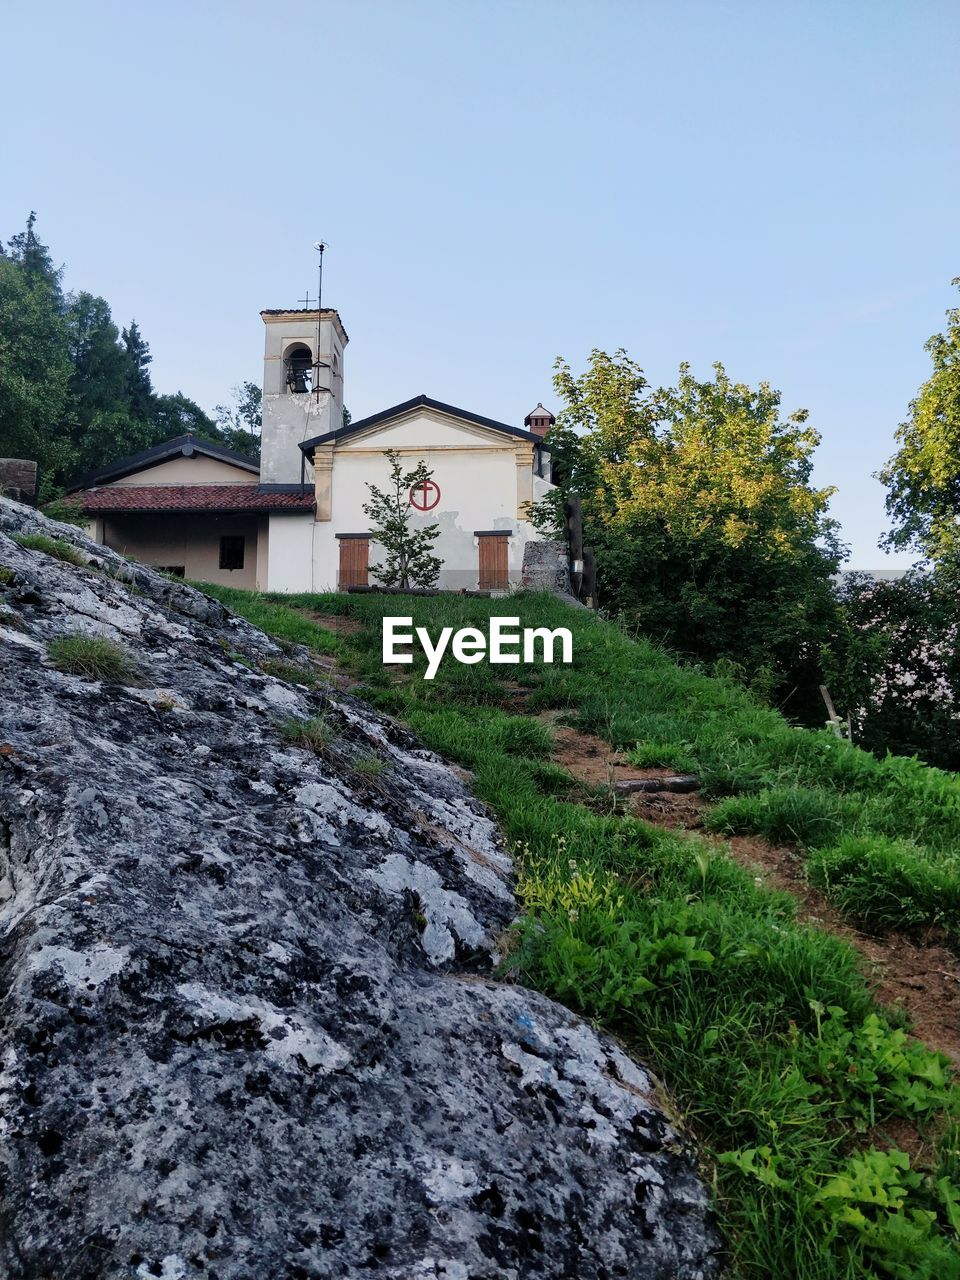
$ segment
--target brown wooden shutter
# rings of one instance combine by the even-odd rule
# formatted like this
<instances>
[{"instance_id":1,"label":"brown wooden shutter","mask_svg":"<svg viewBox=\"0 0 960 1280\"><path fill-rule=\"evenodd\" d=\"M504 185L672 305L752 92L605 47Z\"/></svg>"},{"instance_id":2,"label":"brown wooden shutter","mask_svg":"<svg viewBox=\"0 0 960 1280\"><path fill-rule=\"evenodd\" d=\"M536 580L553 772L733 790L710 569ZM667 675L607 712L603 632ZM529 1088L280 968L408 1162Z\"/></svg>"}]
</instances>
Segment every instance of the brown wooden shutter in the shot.
<instances>
[{"instance_id":1,"label":"brown wooden shutter","mask_svg":"<svg viewBox=\"0 0 960 1280\"><path fill-rule=\"evenodd\" d=\"M479 552L479 590L502 590L508 587L508 534L483 534L478 536Z\"/></svg>"},{"instance_id":2,"label":"brown wooden shutter","mask_svg":"<svg viewBox=\"0 0 960 1280\"><path fill-rule=\"evenodd\" d=\"M365 536L345 536L339 535L339 562L338 589L368 585L369 545L369 538Z\"/></svg>"}]
</instances>

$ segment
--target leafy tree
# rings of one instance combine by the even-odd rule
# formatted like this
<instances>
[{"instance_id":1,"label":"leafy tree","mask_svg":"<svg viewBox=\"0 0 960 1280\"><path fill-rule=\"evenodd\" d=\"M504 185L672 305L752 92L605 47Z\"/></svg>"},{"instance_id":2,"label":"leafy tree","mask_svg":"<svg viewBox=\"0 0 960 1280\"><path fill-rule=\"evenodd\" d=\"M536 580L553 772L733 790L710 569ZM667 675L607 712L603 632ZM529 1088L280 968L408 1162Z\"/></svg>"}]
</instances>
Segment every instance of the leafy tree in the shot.
<instances>
[{"instance_id":1,"label":"leafy tree","mask_svg":"<svg viewBox=\"0 0 960 1280\"><path fill-rule=\"evenodd\" d=\"M369 483L370 501L363 506L364 513L370 518L370 534L387 552L385 562L371 567L372 574L384 585L401 589L436 586L442 560L432 554L432 546L439 533L439 525L435 523L415 528L411 526L410 490L432 479L432 473L422 458L413 470L404 471L398 452L387 449L384 455L390 463L390 486L385 491Z\"/></svg>"},{"instance_id":2,"label":"leafy tree","mask_svg":"<svg viewBox=\"0 0 960 1280\"><path fill-rule=\"evenodd\" d=\"M554 383L563 407L550 438L560 487L532 510L541 528L561 528L563 503L572 493L581 496L585 540L597 553L599 592L604 605L687 657L723 666L765 696L774 696L795 713L817 717L820 648L837 612L830 580L843 554L827 506L832 490L811 487L812 452L820 439L800 410L781 420L779 393L763 382L756 390L731 381L719 363L711 380L697 380L683 364L676 387L651 389L638 365L621 350L612 355L594 350L586 372L575 378L566 362L557 361Z\"/></svg>"},{"instance_id":3,"label":"leafy tree","mask_svg":"<svg viewBox=\"0 0 960 1280\"><path fill-rule=\"evenodd\" d=\"M883 542L889 547L918 549L938 564L960 566L960 308L948 309L946 332L933 335L924 346L933 362L933 371L910 406L910 417L897 429L898 450L877 476L888 486L887 509L896 525ZM960 287L960 277L951 282Z\"/></svg>"},{"instance_id":4,"label":"leafy tree","mask_svg":"<svg viewBox=\"0 0 960 1280\"><path fill-rule=\"evenodd\" d=\"M916 754L929 763L948 769L960 769L960 600L952 573L917 569L896 580L874 580L869 574L846 574L839 588L841 628L824 650L824 676L838 705L851 714L856 742L877 753Z\"/></svg>"},{"instance_id":5,"label":"leafy tree","mask_svg":"<svg viewBox=\"0 0 960 1280\"><path fill-rule=\"evenodd\" d=\"M68 478L75 479L86 472L98 470L107 463L138 452L149 447L154 443L152 423L134 422L126 411L105 409L97 412L85 426L78 447L78 464Z\"/></svg>"},{"instance_id":6,"label":"leafy tree","mask_svg":"<svg viewBox=\"0 0 960 1280\"><path fill-rule=\"evenodd\" d=\"M157 444L184 434L194 434L212 439L220 438L215 424L198 404L180 392L170 395L155 396L152 414L152 443Z\"/></svg>"},{"instance_id":7,"label":"leafy tree","mask_svg":"<svg viewBox=\"0 0 960 1280\"><path fill-rule=\"evenodd\" d=\"M234 389L234 404L230 406L218 404L215 409L219 437L231 448L255 457L259 457L262 426L262 395L260 387L251 381L246 381Z\"/></svg>"}]
</instances>

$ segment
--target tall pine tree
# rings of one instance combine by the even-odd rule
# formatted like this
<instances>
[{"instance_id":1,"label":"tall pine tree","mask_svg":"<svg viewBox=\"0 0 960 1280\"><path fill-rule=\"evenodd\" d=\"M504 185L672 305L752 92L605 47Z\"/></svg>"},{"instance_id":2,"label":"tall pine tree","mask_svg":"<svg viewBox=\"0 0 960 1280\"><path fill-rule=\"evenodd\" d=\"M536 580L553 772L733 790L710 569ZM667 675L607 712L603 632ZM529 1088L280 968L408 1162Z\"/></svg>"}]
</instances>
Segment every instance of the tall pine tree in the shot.
<instances>
[{"instance_id":1,"label":"tall pine tree","mask_svg":"<svg viewBox=\"0 0 960 1280\"><path fill-rule=\"evenodd\" d=\"M10 254L0 257L0 450L0 455L32 459L38 463L40 496L52 493L56 474L71 467L75 460L69 441L64 439L61 428L70 370L60 282L61 270L54 267L48 249L38 238L35 230L36 214L31 212L26 230L9 240Z\"/></svg>"},{"instance_id":2,"label":"tall pine tree","mask_svg":"<svg viewBox=\"0 0 960 1280\"><path fill-rule=\"evenodd\" d=\"M122 332L122 341L126 358L125 369L125 381L127 405L132 415L136 420L145 422L150 420L153 408L154 392L149 367L152 360L148 345L134 319Z\"/></svg>"},{"instance_id":3,"label":"tall pine tree","mask_svg":"<svg viewBox=\"0 0 960 1280\"><path fill-rule=\"evenodd\" d=\"M0 244L0 456L21 457L38 462L40 499L53 497L79 472L98 469L123 456L189 432L222 441L249 453L259 452L260 390L254 383L242 384L235 409L218 409L219 427L195 401L181 392L159 396L154 390L150 373L151 353L135 319L120 333L105 300L83 290L65 299L61 286L62 268L55 266L49 250L36 233L37 213L31 211L25 229L9 239L7 250Z\"/></svg>"}]
</instances>

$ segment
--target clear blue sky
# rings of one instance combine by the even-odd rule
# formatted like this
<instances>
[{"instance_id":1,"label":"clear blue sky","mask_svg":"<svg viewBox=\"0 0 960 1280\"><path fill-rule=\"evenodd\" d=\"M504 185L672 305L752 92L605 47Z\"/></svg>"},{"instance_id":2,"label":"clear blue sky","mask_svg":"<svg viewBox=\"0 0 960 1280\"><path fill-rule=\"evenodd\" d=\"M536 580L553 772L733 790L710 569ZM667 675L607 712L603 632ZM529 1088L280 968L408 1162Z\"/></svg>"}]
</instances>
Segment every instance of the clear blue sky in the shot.
<instances>
[{"instance_id":1,"label":"clear blue sky","mask_svg":"<svg viewBox=\"0 0 960 1280\"><path fill-rule=\"evenodd\" d=\"M682 359L704 374L720 358L735 379L778 385L786 408L807 407L823 436L816 480L840 486L833 507L860 567L893 566L875 548L885 524L882 489L870 476L891 452L893 432L929 366L921 345L958 298L948 282L960 272L960 5L954 0L656 3L564 0L298 3L5 3L0 14L3 47L0 232L5 240L37 208L40 233L66 268L65 286L103 294L120 324L135 316L152 348L157 389L182 390L210 409L244 378L260 381L263 308L292 305L315 285L314 239L329 240L324 300L339 309L351 339L345 366L346 403L357 418L421 392L514 423L539 399L552 403L551 364L560 353L579 369L592 347L626 347L655 383L672 380Z\"/></svg>"}]
</instances>

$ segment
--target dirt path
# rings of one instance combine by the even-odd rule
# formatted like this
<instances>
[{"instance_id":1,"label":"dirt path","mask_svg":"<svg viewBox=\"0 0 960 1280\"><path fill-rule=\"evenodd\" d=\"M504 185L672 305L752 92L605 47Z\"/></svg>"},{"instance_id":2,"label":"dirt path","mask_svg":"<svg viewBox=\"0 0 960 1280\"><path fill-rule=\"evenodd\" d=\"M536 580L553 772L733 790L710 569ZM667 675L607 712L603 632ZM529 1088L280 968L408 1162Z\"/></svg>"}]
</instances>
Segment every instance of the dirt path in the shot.
<instances>
[{"instance_id":1,"label":"dirt path","mask_svg":"<svg viewBox=\"0 0 960 1280\"><path fill-rule=\"evenodd\" d=\"M535 718L549 726L554 738L555 747L553 759L561 764L579 780L594 786L614 786L619 782L637 779L649 779L675 774L676 770L635 767L617 755L607 742L568 726L556 722L557 712L545 712Z\"/></svg>"},{"instance_id":2,"label":"dirt path","mask_svg":"<svg viewBox=\"0 0 960 1280\"><path fill-rule=\"evenodd\" d=\"M361 622L349 616L302 610L307 617L319 625L323 629L337 635L344 635L355 634L365 629Z\"/></svg>"},{"instance_id":3,"label":"dirt path","mask_svg":"<svg viewBox=\"0 0 960 1280\"><path fill-rule=\"evenodd\" d=\"M770 887L788 892L797 903L797 918L844 939L857 949L864 961L864 969L879 1002L905 1010L915 1035L931 1048L939 1050L960 1066L960 958L933 936L928 941L891 933L878 936L860 931L841 917L823 893L806 882L802 857L795 848L771 845L758 837L736 837L721 839L703 830L704 799L697 794L653 793L636 793L623 798L630 812L650 823L667 829L693 831L729 848L733 857ZM580 781L595 786L615 786L616 782L634 778L670 777L677 771L664 768L637 769L624 761L608 743L592 735L553 723L553 714L538 718L551 722L556 741L552 759Z\"/></svg>"},{"instance_id":4,"label":"dirt path","mask_svg":"<svg viewBox=\"0 0 960 1280\"><path fill-rule=\"evenodd\" d=\"M313 652L310 661L322 671L325 679L341 692L350 692L362 682L351 675L346 667L331 655ZM338 636L354 634L363 629L363 625L351 617L305 610L300 610L303 614L326 631Z\"/></svg>"}]
</instances>

